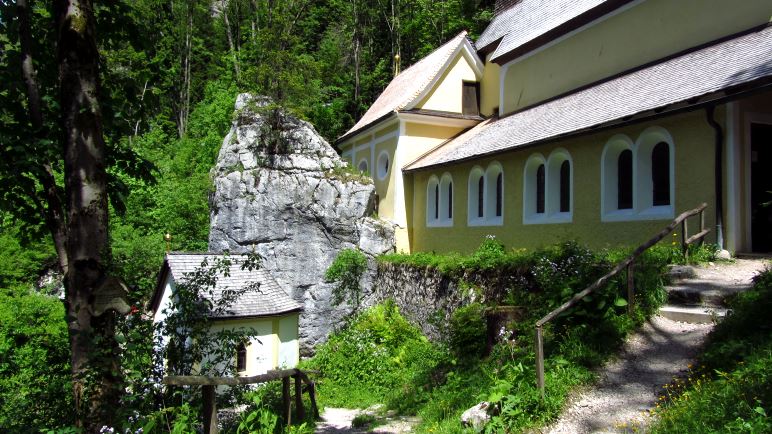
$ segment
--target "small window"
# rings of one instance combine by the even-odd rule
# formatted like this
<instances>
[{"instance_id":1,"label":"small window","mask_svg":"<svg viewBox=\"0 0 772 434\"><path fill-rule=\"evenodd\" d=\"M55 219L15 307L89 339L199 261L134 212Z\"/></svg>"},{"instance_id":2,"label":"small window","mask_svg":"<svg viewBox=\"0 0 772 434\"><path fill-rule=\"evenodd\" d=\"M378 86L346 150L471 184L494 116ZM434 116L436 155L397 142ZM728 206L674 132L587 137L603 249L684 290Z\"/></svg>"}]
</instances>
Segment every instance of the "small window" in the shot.
<instances>
[{"instance_id":1,"label":"small window","mask_svg":"<svg viewBox=\"0 0 772 434\"><path fill-rule=\"evenodd\" d=\"M670 205L669 152L669 148L666 143L661 142L654 146L651 156L652 197L652 206L663 206Z\"/></svg>"},{"instance_id":2,"label":"small window","mask_svg":"<svg viewBox=\"0 0 772 434\"><path fill-rule=\"evenodd\" d=\"M439 188L439 184L435 184L434 189L434 219L437 220L439 219L439 213L440 207L439 203L440 195Z\"/></svg>"},{"instance_id":3,"label":"small window","mask_svg":"<svg viewBox=\"0 0 772 434\"><path fill-rule=\"evenodd\" d=\"M241 372L246 371L247 363L247 352L246 347L244 343L239 343L236 349L236 371Z\"/></svg>"},{"instance_id":4,"label":"small window","mask_svg":"<svg viewBox=\"0 0 772 434\"><path fill-rule=\"evenodd\" d=\"M571 175L570 173L571 169L569 160L564 160L560 167L560 179L559 183L560 189L559 196L560 200L559 209L560 212L570 212L570 179Z\"/></svg>"},{"instance_id":5,"label":"small window","mask_svg":"<svg viewBox=\"0 0 772 434\"><path fill-rule=\"evenodd\" d=\"M481 219L484 215L484 197L485 181L484 176L480 176L477 187L477 217Z\"/></svg>"},{"instance_id":6,"label":"small window","mask_svg":"<svg viewBox=\"0 0 772 434\"><path fill-rule=\"evenodd\" d=\"M540 164L536 171L536 213L543 214L545 211L545 164Z\"/></svg>"},{"instance_id":7,"label":"small window","mask_svg":"<svg viewBox=\"0 0 772 434\"><path fill-rule=\"evenodd\" d=\"M453 215L453 185L452 181L448 183L447 188L447 202L448 206L447 211L447 215L449 219L452 219Z\"/></svg>"},{"instance_id":8,"label":"small window","mask_svg":"<svg viewBox=\"0 0 772 434\"><path fill-rule=\"evenodd\" d=\"M390 161L389 160L389 155L386 151L382 151L379 156L377 163L377 175L380 180L384 180L389 172Z\"/></svg>"},{"instance_id":9,"label":"small window","mask_svg":"<svg viewBox=\"0 0 772 434\"><path fill-rule=\"evenodd\" d=\"M633 205L633 161L632 150L626 149L619 154L617 168L617 209L632 209Z\"/></svg>"},{"instance_id":10,"label":"small window","mask_svg":"<svg viewBox=\"0 0 772 434\"><path fill-rule=\"evenodd\" d=\"M361 160L358 166L358 170L362 173L368 173L368 165L367 160L363 160L365 159Z\"/></svg>"},{"instance_id":11,"label":"small window","mask_svg":"<svg viewBox=\"0 0 772 434\"><path fill-rule=\"evenodd\" d=\"M463 82L462 101L462 114L466 116L479 116L479 111L480 89L479 83L475 82Z\"/></svg>"},{"instance_id":12,"label":"small window","mask_svg":"<svg viewBox=\"0 0 772 434\"><path fill-rule=\"evenodd\" d=\"M502 217L503 188L503 173L499 173L496 179L496 204L495 213L496 217Z\"/></svg>"}]
</instances>

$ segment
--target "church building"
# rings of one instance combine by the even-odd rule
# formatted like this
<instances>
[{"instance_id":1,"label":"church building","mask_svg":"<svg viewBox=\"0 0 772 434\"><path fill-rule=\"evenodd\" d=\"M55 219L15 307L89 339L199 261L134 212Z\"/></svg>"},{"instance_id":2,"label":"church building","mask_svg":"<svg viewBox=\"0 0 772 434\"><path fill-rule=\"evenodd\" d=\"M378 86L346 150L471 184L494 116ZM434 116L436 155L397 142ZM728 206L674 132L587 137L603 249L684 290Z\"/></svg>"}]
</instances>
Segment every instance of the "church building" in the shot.
<instances>
[{"instance_id":1,"label":"church building","mask_svg":"<svg viewBox=\"0 0 772 434\"><path fill-rule=\"evenodd\" d=\"M706 227L712 229L706 240L732 252L772 252L772 190L772 3L765 0L499 0L492 22L474 42L464 31L395 77L360 120L336 142L345 160L373 177L379 199L379 216L397 224L397 249L403 251L471 251L485 235L492 235L510 247L533 248L571 239L593 247L642 244L681 213L707 202Z\"/></svg>"}]
</instances>

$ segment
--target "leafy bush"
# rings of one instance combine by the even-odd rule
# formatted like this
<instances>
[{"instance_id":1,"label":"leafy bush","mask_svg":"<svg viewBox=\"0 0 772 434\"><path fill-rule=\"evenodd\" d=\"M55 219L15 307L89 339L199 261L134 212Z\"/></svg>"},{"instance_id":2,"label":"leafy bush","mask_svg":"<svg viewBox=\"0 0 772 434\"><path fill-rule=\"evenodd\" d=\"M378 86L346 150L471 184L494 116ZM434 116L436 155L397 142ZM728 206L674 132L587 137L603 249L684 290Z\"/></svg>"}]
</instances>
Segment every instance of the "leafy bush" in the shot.
<instances>
[{"instance_id":1,"label":"leafy bush","mask_svg":"<svg viewBox=\"0 0 772 434\"><path fill-rule=\"evenodd\" d=\"M333 297L332 301L333 305L340 305L345 299L353 306L354 310L358 309L361 299L361 292L360 279L367 267L367 259L365 255L357 249L343 249L337 256L325 273L325 281L329 283L335 282L336 284L332 292Z\"/></svg>"},{"instance_id":2,"label":"leafy bush","mask_svg":"<svg viewBox=\"0 0 772 434\"><path fill-rule=\"evenodd\" d=\"M704 354L700 358L700 365L694 368L690 367L688 376L665 386L665 392L660 398L665 406L658 406L656 413L658 420L652 431L656 433L705 432L772 432L772 328L772 317L768 314L772 308L772 270L767 269L755 278L753 289L739 295L732 304L733 313L718 324L709 336Z\"/></svg>"},{"instance_id":3,"label":"leafy bush","mask_svg":"<svg viewBox=\"0 0 772 434\"><path fill-rule=\"evenodd\" d=\"M432 346L416 327L406 321L392 301L388 301L371 308L358 315L342 330L332 335L327 342L318 348L315 357L305 363L307 368L320 370L323 378L319 383L319 399L329 405L366 406L383 401L390 394L408 384L414 385L428 380L424 374L435 368L443 358L443 353Z\"/></svg>"},{"instance_id":4,"label":"leafy bush","mask_svg":"<svg viewBox=\"0 0 772 434\"><path fill-rule=\"evenodd\" d=\"M56 298L32 293L23 288L18 288L8 294L0 292L0 432L36 432L45 427L68 425L73 422L70 376L70 358L68 336L62 302Z\"/></svg>"},{"instance_id":5,"label":"leafy bush","mask_svg":"<svg viewBox=\"0 0 772 434\"><path fill-rule=\"evenodd\" d=\"M485 318L485 307L481 304L477 303L473 303L457 309L453 312L450 321L450 345L451 349L458 357L465 358L479 358L485 350L486 346L486 336L487 332Z\"/></svg>"}]
</instances>

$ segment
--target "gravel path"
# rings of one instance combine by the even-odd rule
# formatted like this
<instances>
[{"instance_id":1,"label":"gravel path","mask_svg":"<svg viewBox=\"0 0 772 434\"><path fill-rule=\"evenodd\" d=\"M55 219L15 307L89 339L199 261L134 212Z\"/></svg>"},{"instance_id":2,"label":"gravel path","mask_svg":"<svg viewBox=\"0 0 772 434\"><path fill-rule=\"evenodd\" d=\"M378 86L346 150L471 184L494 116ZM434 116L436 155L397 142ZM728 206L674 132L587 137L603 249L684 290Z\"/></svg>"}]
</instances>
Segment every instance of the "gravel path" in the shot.
<instances>
[{"instance_id":1,"label":"gravel path","mask_svg":"<svg viewBox=\"0 0 772 434\"><path fill-rule=\"evenodd\" d=\"M590 390L578 395L570 401L559 420L546 431L553 433L621 432L620 426L625 423L645 424L648 417L648 410L654 406L662 386L687 370L687 365L692 362L707 334L712 328L712 324L689 324L671 321L657 315L628 340L619 358L606 366L597 384Z\"/></svg>"},{"instance_id":2,"label":"gravel path","mask_svg":"<svg viewBox=\"0 0 772 434\"><path fill-rule=\"evenodd\" d=\"M697 354L707 334L713 328L713 324L690 324L672 321L656 315L628 340L618 359L606 365L596 385L590 389L576 394L569 402L558 421L545 431L552 433L575 433L620 432L628 431L631 426L644 427L649 421L649 410L654 407L663 385L671 381L673 377L683 375ZM733 262L721 262L695 268L697 280L708 281L717 288L723 288L725 293L732 293L750 287L753 276L770 264L769 260L747 259L738 259Z\"/></svg>"}]
</instances>

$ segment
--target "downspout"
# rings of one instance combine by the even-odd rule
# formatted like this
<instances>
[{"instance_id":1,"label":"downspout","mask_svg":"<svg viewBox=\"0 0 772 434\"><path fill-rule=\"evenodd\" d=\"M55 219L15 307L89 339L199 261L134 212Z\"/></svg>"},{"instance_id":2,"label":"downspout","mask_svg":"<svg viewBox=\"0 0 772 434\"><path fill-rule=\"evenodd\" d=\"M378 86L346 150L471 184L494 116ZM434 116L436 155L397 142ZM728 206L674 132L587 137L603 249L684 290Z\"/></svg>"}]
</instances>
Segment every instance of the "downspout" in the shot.
<instances>
[{"instance_id":1,"label":"downspout","mask_svg":"<svg viewBox=\"0 0 772 434\"><path fill-rule=\"evenodd\" d=\"M715 131L715 178L716 224L716 238L719 251L724 250L723 221L723 142L724 138L722 126L714 119L715 106L708 106L706 109L707 122Z\"/></svg>"}]
</instances>

